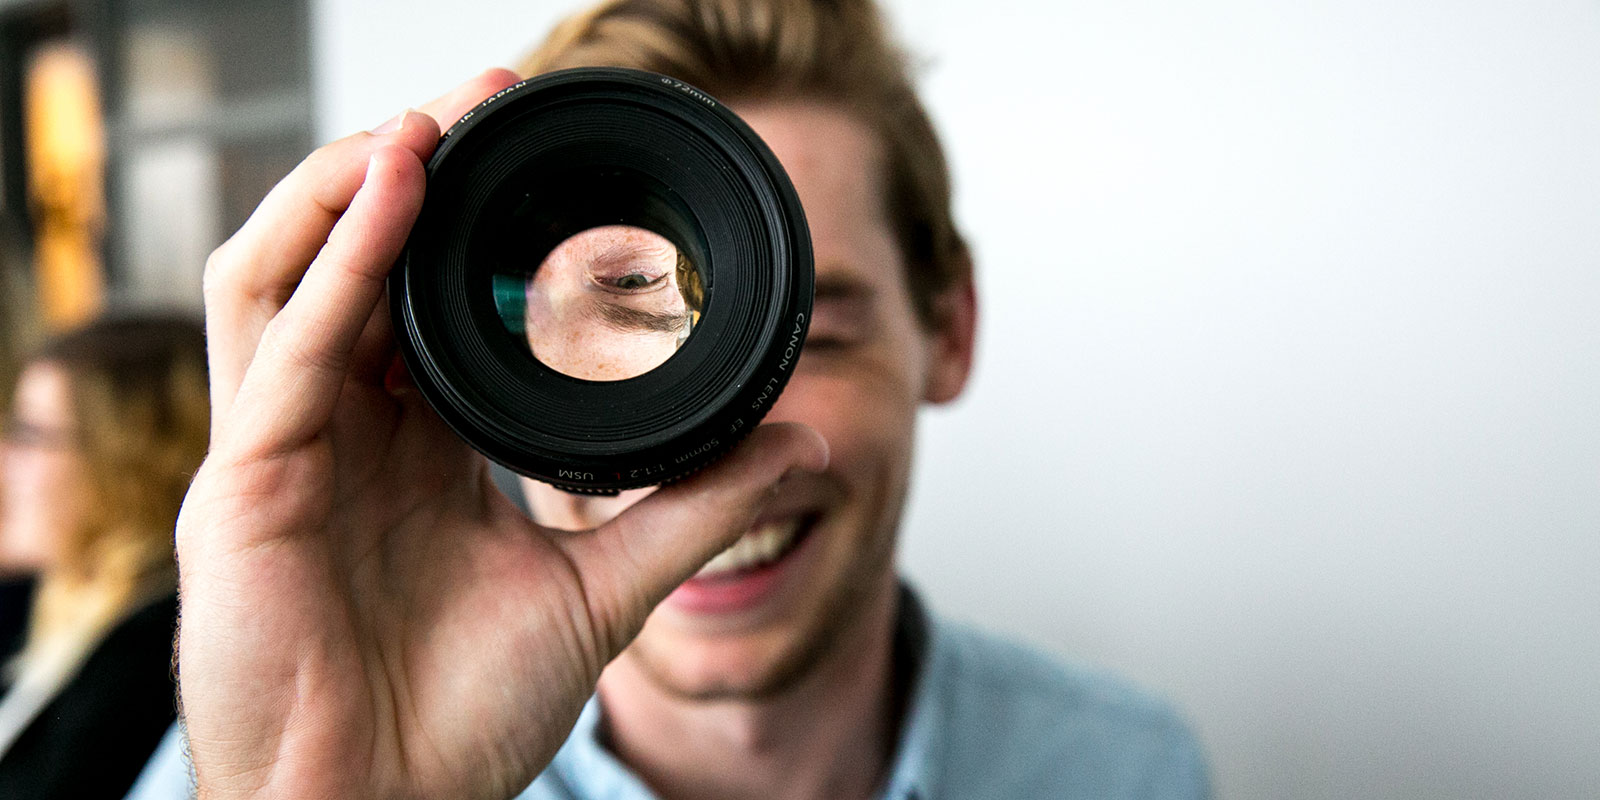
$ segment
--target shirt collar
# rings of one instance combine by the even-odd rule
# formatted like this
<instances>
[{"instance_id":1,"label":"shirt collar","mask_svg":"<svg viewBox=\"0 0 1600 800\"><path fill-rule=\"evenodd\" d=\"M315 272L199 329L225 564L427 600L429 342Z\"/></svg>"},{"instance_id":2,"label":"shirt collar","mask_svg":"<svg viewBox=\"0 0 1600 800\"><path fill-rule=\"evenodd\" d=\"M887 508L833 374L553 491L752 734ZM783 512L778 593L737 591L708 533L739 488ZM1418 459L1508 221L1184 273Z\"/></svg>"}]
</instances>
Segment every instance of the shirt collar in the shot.
<instances>
[{"instance_id":1,"label":"shirt collar","mask_svg":"<svg viewBox=\"0 0 1600 800\"><path fill-rule=\"evenodd\" d=\"M880 794L881 800L931 800L936 797L936 776L931 769L941 761L939 756L944 746L944 702L939 687L943 684L944 660L941 655L939 630L920 599L910 587L902 583L895 635L896 660L905 659L897 670L910 684L894 757L884 789Z\"/></svg>"},{"instance_id":2,"label":"shirt collar","mask_svg":"<svg viewBox=\"0 0 1600 800\"><path fill-rule=\"evenodd\" d=\"M587 702L567 740L552 762L550 768L562 782L578 790L575 794L588 800L652 800L655 796L642 781L624 766L601 742L599 732L602 710L598 695L594 695Z\"/></svg>"}]
</instances>

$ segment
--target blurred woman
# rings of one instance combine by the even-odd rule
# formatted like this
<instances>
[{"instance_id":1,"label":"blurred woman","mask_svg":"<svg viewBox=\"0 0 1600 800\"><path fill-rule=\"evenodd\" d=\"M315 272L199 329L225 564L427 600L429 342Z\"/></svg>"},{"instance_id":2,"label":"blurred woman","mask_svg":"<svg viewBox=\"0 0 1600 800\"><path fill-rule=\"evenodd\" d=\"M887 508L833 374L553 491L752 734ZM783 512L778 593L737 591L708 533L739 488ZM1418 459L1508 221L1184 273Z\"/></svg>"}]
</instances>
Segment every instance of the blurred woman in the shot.
<instances>
[{"instance_id":1,"label":"blurred woman","mask_svg":"<svg viewBox=\"0 0 1600 800\"><path fill-rule=\"evenodd\" d=\"M4 432L0 508L0 544L13 562L32 563L40 576L22 650L5 668L6 693L0 700L0 798L121 798L176 715L170 663L176 612L173 530L181 499L206 450L209 418L203 333L195 322L166 318L127 318L98 322L53 341L24 364Z\"/></svg>"},{"instance_id":2,"label":"blurred woman","mask_svg":"<svg viewBox=\"0 0 1600 800\"><path fill-rule=\"evenodd\" d=\"M20 278L28 265L19 262L12 225L0 220L0 387L11 387L15 379L19 359L30 349L34 327L31 311L32 291ZM26 557L14 561L0 529L0 664L5 663L20 649L33 594L35 565ZM0 390L0 420L9 418L12 399L9 392Z\"/></svg>"}]
</instances>

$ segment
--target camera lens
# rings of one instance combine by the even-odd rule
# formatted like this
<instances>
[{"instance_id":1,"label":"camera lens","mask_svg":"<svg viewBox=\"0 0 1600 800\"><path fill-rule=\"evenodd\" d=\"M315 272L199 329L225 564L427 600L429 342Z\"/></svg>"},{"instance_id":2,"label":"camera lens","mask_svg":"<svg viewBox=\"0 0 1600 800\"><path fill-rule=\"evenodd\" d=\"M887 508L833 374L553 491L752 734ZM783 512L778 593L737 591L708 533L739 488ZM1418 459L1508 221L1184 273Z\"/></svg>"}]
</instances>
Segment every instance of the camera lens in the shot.
<instances>
[{"instance_id":1,"label":"camera lens","mask_svg":"<svg viewBox=\"0 0 1600 800\"><path fill-rule=\"evenodd\" d=\"M809 236L795 190L771 153L745 124L714 99L672 78L633 70L588 68L553 73L523 82L487 100L446 132L428 166L427 199L389 286L398 342L416 385L442 418L476 449L515 471L573 491L606 493L683 478L723 454L760 421L792 374L809 320L814 277Z\"/></svg>"}]
</instances>

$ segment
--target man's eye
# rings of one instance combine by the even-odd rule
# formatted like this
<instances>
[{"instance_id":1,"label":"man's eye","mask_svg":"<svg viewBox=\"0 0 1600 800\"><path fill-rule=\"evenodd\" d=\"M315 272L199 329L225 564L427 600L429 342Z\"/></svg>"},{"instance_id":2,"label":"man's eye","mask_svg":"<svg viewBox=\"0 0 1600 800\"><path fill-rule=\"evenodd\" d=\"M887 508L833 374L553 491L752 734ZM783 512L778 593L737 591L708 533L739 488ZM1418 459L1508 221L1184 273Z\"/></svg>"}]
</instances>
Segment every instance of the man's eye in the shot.
<instances>
[{"instance_id":1,"label":"man's eye","mask_svg":"<svg viewBox=\"0 0 1600 800\"><path fill-rule=\"evenodd\" d=\"M806 351L829 352L834 352L845 349L852 343L847 339L835 336L822 335L824 336L812 335L807 338L805 345Z\"/></svg>"},{"instance_id":2,"label":"man's eye","mask_svg":"<svg viewBox=\"0 0 1600 800\"><path fill-rule=\"evenodd\" d=\"M601 279L602 285L617 291L628 293L639 292L653 287L661 283L666 275L662 275L653 277L645 273L635 272L625 274L615 278Z\"/></svg>"}]
</instances>

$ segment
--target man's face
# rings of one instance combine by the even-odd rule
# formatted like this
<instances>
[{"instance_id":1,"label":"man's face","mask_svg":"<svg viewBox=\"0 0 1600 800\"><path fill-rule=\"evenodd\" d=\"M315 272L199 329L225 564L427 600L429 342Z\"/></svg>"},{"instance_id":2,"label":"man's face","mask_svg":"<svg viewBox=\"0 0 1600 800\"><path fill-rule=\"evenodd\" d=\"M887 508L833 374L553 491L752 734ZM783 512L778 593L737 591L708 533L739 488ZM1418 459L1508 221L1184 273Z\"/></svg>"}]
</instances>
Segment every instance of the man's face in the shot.
<instances>
[{"instance_id":1,"label":"man's face","mask_svg":"<svg viewBox=\"0 0 1600 800\"><path fill-rule=\"evenodd\" d=\"M790 478L749 534L661 604L623 657L661 688L682 697L760 697L782 690L820 661L864 618L873 602L893 596L895 536L907 485L916 412L924 398L949 399L965 380L972 330L932 335L919 325L906 284L903 260L883 209L881 148L869 130L846 113L822 105L784 102L736 105L736 110L770 146L794 182L806 214L815 250L817 291L811 330L796 373L767 419L804 422L819 431L831 445L831 465L823 475ZM601 524L649 491L628 492L617 498L583 498L528 481L531 502L542 523L579 530Z\"/></svg>"}]
</instances>

